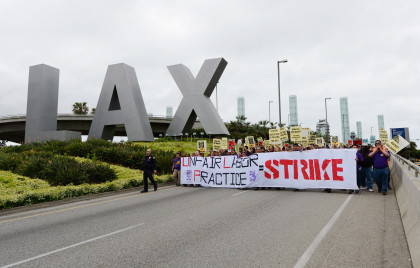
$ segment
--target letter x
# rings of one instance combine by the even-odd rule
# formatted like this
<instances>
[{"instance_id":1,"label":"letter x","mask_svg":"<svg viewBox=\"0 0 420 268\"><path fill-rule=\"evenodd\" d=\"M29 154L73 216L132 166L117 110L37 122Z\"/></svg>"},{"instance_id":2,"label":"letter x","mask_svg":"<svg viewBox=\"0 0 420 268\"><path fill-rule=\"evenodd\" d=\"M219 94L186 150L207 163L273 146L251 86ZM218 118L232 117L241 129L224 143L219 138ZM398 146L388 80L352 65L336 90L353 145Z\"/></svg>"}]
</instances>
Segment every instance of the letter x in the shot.
<instances>
[{"instance_id":1,"label":"letter x","mask_svg":"<svg viewBox=\"0 0 420 268\"><path fill-rule=\"evenodd\" d=\"M196 78L192 74L190 70L183 64L168 66L169 71L174 79L183 96L182 100L166 133L170 136L177 136L181 133L187 132L191 130L198 115L198 117L206 133L229 135L228 131L212 102L210 97L228 62L222 58L205 60Z\"/></svg>"}]
</instances>

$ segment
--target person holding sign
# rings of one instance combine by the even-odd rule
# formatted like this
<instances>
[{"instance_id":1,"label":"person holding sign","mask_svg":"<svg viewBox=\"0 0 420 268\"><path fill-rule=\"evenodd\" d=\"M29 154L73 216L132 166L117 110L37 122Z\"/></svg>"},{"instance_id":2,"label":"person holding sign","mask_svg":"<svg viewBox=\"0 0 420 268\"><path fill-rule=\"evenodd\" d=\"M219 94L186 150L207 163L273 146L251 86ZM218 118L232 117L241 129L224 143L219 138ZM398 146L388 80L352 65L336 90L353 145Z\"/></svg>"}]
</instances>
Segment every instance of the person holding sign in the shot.
<instances>
[{"instance_id":1,"label":"person holding sign","mask_svg":"<svg viewBox=\"0 0 420 268\"><path fill-rule=\"evenodd\" d=\"M373 150L368 156L373 158L373 164L374 168L373 177L378 187L378 192L382 192L383 196L387 194L388 184L388 159L390 155L382 146L382 144L380 140L376 140L375 144L375 148Z\"/></svg>"}]
</instances>

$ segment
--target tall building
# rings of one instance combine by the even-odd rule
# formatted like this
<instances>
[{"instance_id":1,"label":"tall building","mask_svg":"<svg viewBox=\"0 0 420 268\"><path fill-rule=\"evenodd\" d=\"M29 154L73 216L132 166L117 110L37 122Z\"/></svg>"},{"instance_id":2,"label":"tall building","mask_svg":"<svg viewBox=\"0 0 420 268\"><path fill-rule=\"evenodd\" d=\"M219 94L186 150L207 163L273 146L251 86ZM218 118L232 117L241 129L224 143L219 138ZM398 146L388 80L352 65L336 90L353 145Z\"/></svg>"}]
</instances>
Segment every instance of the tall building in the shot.
<instances>
[{"instance_id":1,"label":"tall building","mask_svg":"<svg viewBox=\"0 0 420 268\"><path fill-rule=\"evenodd\" d=\"M349 121L348 106L348 102L347 97L340 97L340 108L341 116L342 136L342 142L345 143L350 139Z\"/></svg>"},{"instance_id":2,"label":"tall building","mask_svg":"<svg viewBox=\"0 0 420 268\"><path fill-rule=\"evenodd\" d=\"M319 119L319 120L316 125L316 130L317 132L322 134L323 136L328 134L329 132L329 125L326 121L325 119Z\"/></svg>"},{"instance_id":3,"label":"tall building","mask_svg":"<svg viewBox=\"0 0 420 268\"><path fill-rule=\"evenodd\" d=\"M383 128L384 128L384 116L382 115L378 115L378 128L379 130Z\"/></svg>"},{"instance_id":4,"label":"tall building","mask_svg":"<svg viewBox=\"0 0 420 268\"><path fill-rule=\"evenodd\" d=\"M237 116L239 117L244 116L245 118L245 102L244 97L238 97L237 100Z\"/></svg>"},{"instance_id":5,"label":"tall building","mask_svg":"<svg viewBox=\"0 0 420 268\"><path fill-rule=\"evenodd\" d=\"M362 125L361 121L358 121L357 124L357 138L362 139Z\"/></svg>"},{"instance_id":6,"label":"tall building","mask_svg":"<svg viewBox=\"0 0 420 268\"><path fill-rule=\"evenodd\" d=\"M297 96L295 95L290 95L289 98L289 108L290 120L289 125L292 126L297 126L298 124L298 120L297 103Z\"/></svg>"},{"instance_id":7,"label":"tall building","mask_svg":"<svg viewBox=\"0 0 420 268\"><path fill-rule=\"evenodd\" d=\"M173 117L173 108L172 106L168 106L167 108L166 106L166 117L171 118Z\"/></svg>"}]
</instances>

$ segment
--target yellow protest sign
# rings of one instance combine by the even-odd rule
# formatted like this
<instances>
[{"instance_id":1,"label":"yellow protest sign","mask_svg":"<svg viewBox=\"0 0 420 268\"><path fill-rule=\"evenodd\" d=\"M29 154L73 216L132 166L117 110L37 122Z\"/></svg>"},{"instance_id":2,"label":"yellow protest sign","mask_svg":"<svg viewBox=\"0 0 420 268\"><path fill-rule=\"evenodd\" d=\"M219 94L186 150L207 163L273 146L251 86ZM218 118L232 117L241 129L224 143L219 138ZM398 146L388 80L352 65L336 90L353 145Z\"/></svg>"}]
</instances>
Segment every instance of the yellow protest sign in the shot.
<instances>
[{"instance_id":1,"label":"yellow protest sign","mask_svg":"<svg viewBox=\"0 0 420 268\"><path fill-rule=\"evenodd\" d=\"M387 143L388 141L388 135L385 129L384 130L383 128L379 130L379 139L380 139L382 143Z\"/></svg>"},{"instance_id":2,"label":"yellow protest sign","mask_svg":"<svg viewBox=\"0 0 420 268\"><path fill-rule=\"evenodd\" d=\"M317 137L316 140L316 144L319 146L324 146L323 138L321 137Z\"/></svg>"},{"instance_id":3,"label":"yellow protest sign","mask_svg":"<svg viewBox=\"0 0 420 268\"><path fill-rule=\"evenodd\" d=\"M290 127L290 137L291 141L295 141L302 140L302 133L301 129L303 129L299 126L293 126L295 127Z\"/></svg>"},{"instance_id":4,"label":"yellow protest sign","mask_svg":"<svg viewBox=\"0 0 420 268\"><path fill-rule=\"evenodd\" d=\"M270 140L264 140L264 143L263 141L265 149L268 150L268 149L270 145Z\"/></svg>"},{"instance_id":5,"label":"yellow protest sign","mask_svg":"<svg viewBox=\"0 0 420 268\"><path fill-rule=\"evenodd\" d=\"M245 138L246 144L249 148L255 148L255 141L253 136L248 136Z\"/></svg>"},{"instance_id":6,"label":"yellow protest sign","mask_svg":"<svg viewBox=\"0 0 420 268\"><path fill-rule=\"evenodd\" d=\"M280 130L280 139L281 141L285 141L289 140L288 134L286 128L287 127L281 127Z\"/></svg>"},{"instance_id":7,"label":"yellow protest sign","mask_svg":"<svg viewBox=\"0 0 420 268\"><path fill-rule=\"evenodd\" d=\"M385 146L389 149L388 150L395 154L397 153L408 145L409 145L409 142L399 135L397 135L397 136L387 142Z\"/></svg>"},{"instance_id":8,"label":"yellow protest sign","mask_svg":"<svg viewBox=\"0 0 420 268\"><path fill-rule=\"evenodd\" d=\"M207 151L207 143L206 145L207 141L205 140L198 140L197 143L197 150L199 150L201 154L202 153L206 153Z\"/></svg>"},{"instance_id":9,"label":"yellow protest sign","mask_svg":"<svg viewBox=\"0 0 420 268\"><path fill-rule=\"evenodd\" d=\"M219 151L220 147L221 147L221 139L213 139L213 151Z\"/></svg>"},{"instance_id":10,"label":"yellow protest sign","mask_svg":"<svg viewBox=\"0 0 420 268\"><path fill-rule=\"evenodd\" d=\"M281 129L269 129L269 136L270 144L280 144L281 142ZM286 134L287 136L287 133Z\"/></svg>"},{"instance_id":11,"label":"yellow protest sign","mask_svg":"<svg viewBox=\"0 0 420 268\"><path fill-rule=\"evenodd\" d=\"M315 145L316 143L316 135L310 135L308 142L310 144L311 144Z\"/></svg>"},{"instance_id":12,"label":"yellow protest sign","mask_svg":"<svg viewBox=\"0 0 420 268\"><path fill-rule=\"evenodd\" d=\"M308 143L309 141L310 132L310 128L302 128L301 133L302 131L302 140L306 142L304 143Z\"/></svg>"},{"instance_id":13,"label":"yellow protest sign","mask_svg":"<svg viewBox=\"0 0 420 268\"><path fill-rule=\"evenodd\" d=\"M228 148L228 139L225 137L224 136L221 140L221 143L220 148L224 150L227 150Z\"/></svg>"}]
</instances>

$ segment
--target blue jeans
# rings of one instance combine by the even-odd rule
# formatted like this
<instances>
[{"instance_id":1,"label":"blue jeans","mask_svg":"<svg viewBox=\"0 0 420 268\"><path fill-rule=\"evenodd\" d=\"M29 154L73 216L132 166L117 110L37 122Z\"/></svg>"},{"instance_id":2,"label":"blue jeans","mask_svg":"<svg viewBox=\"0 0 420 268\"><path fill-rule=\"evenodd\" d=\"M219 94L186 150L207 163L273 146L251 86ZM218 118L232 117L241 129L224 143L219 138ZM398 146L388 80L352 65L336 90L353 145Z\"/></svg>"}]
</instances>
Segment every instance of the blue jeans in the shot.
<instances>
[{"instance_id":1,"label":"blue jeans","mask_svg":"<svg viewBox=\"0 0 420 268\"><path fill-rule=\"evenodd\" d=\"M373 175L375 181L378 186L378 189L382 189L382 192L387 192L388 184L388 167L380 169L375 169Z\"/></svg>"},{"instance_id":2,"label":"blue jeans","mask_svg":"<svg viewBox=\"0 0 420 268\"><path fill-rule=\"evenodd\" d=\"M363 168L363 166L360 171L361 183L362 186L367 186L368 189L372 189L373 188L372 175L372 167Z\"/></svg>"}]
</instances>

